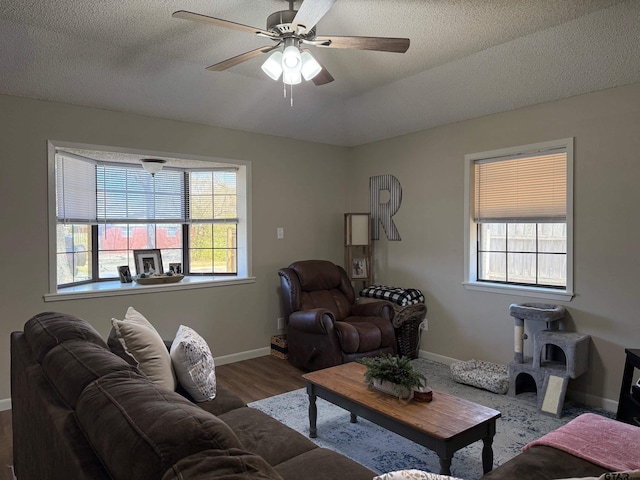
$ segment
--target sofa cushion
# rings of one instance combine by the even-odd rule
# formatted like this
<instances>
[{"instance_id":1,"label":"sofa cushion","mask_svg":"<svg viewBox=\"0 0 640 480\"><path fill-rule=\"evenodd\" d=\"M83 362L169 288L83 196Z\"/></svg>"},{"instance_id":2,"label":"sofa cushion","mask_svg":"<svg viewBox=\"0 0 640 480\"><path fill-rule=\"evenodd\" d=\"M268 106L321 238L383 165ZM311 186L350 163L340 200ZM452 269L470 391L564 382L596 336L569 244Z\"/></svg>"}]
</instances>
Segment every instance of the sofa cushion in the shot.
<instances>
[{"instance_id":1,"label":"sofa cushion","mask_svg":"<svg viewBox=\"0 0 640 480\"><path fill-rule=\"evenodd\" d=\"M368 322L369 317L363 317L361 321L350 321L354 317L350 317L344 321L346 322L340 322L340 325L347 325L355 330L359 339L357 351L356 349L355 352L369 352L375 350L384 346L382 342L382 332L374 322ZM354 351L344 351L348 353L354 353Z\"/></svg>"},{"instance_id":2,"label":"sofa cushion","mask_svg":"<svg viewBox=\"0 0 640 480\"><path fill-rule=\"evenodd\" d=\"M336 322L334 325L343 351L348 354L355 353L363 353L394 345L396 341L395 332L390 321L380 317L355 317L351 316L346 318L341 322Z\"/></svg>"},{"instance_id":3,"label":"sofa cushion","mask_svg":"<svg viewBox=\"0 0 640 480\"><path fill-rule=\"evenodd\" d=\"M283 480L280 475L260 457L238 449L231 449L226 451L216 450L206 450L181 459L164 474L162 480L208 479L225 480Z\"/></svg>"},{"instance_id":4,"label":"sofa cushion","mask_svg":"<svg viewBox=\"0 0 640 480\"><path fill-rule=\"evenodd\" d=\"M64 401L71 407L75 408L78 398L86 386L102 376L118 371L126 370L137 372L136 368L123 360L104 347L81 340L69 340L51 349L44 358L42 362L42 369L53 387Z\"/></svg>"},{"instance_id":5,"label":"sofa cushion","mask_svg":"<svg viewBox=\"0 0 640 480\"><path fill-rule=\"evenodd\" d=\"M76 412L79 423L96 452L114 479L157 480L173 465L181 459L203 450L225 450L242 447L233 431L222 421L175 392L159 387L142 374L128 371L121 371L99 378L86 388L78 401Z\"/></svg>"},{"instance_id":6,"label":"sofa cushion","mask_svg":"<svg viewBox=\"0 0 640 480\"><path fill-rule=\"evenodd\" d=\"M312 449L318 448L313 442L263 412L250 407L245 407L228 412L219 416L236 434L244 449L252 453L259 455L267 461L270 465L274 466Z\"/></svg>"},{"instance_id":7,"label":"sofa cushion","mask_svg":"<svg viewBox=\"0 0 640 480\"><path fill-rule=\"evenodd\" d=\"M25 323L24 331L25 337L38 363L42 363L44 357L50 349L63 342L69 340L83 340L107 348L106 344L98 332L89 324L85 321L71 315L53 312L44 312L33 317Z\"/></svg>"},{"instance_id":8,"label":"sofa cushion","mask_svg":"<svg viewBox=\"0 0 640 480\"><path fill-rule=\"evenodd\" d=\"M221 385L217 385L216 390L216 397L212 400L197 403L199 407L212 414L217 416L235 409L245 407L247 406L245 402L235 394L223 386ZM191 398L188 392L182 390L181 386L179 385L176 391L187 398Z\"/></svg>"},{"instance_id":9,"label":"sofa cushion","mask_svg":"<svg viewBox=\"0 0 640 480\"><path fill-rule=\"evenodd\" d=\"M162 338L150 322L140 313L136 311L133 307L129 307L123 320L112 318L112 326L110 346L114 352L132 363L137 364L138 368L155 383L171 390L175 390L177 383L170 356L165 344ZM133 357L134 363L127 357Z\"/></svg>"},{"instance_id":10,"label":"sofa cushion","mask_svg":"<svg viewBox=\"0 0 640 480\"><path fill-rule=\"evenodd\" d=\"M201 402L214 399L216 395L216 381L214 359L207 343L199 334L189 327L181 324L171 346L170 355L177 380L196 402Z\"/></svg>"},{"instance_id":11,"label":"sofa cushion","mask_svg":"<svg viewBox=\"0 0 640 480\"><path fill-rule=\"evenodd\" d=\"M352 460L333 451L323 448L316 448L295 457L287 461L275 466L275 470L286 480L298 480L302 478L309 480L343 479L347 480L371 480L376 474L370 470ZM301 472L305 472L302 477Z\"/></svg>"}]
</instances>

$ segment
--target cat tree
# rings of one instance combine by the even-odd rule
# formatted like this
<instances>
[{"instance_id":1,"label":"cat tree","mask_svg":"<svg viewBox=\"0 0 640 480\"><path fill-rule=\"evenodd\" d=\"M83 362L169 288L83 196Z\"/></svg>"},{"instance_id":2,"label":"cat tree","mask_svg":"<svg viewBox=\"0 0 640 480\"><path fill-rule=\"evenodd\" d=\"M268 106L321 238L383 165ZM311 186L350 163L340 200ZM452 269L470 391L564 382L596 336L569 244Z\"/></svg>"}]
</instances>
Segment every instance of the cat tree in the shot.
<instances>
[{"instance_id":1,"label":"cat tree","mask_svg":"<svg viewBox=\"0 0 640 480\"><path fill-rule=\"evenodd\" d=\"M542 304L512 304L509 308L510 316L514 318L514 360L508 364L509 395L514 397L518 394L517 387L522 374L527 375L535 382L538 407L542 412L560 417L562 412L568 381L577 378L588 370L588 357L590 336L558 329L559 324L565 315L565 308L561 306ZM525 321L546 322L546 329L533 334L533 357L524 357L524 342L528 337L525 332ZM558 359L560 349L564 355L564 361Z\"/></svg>"}]
</instances>

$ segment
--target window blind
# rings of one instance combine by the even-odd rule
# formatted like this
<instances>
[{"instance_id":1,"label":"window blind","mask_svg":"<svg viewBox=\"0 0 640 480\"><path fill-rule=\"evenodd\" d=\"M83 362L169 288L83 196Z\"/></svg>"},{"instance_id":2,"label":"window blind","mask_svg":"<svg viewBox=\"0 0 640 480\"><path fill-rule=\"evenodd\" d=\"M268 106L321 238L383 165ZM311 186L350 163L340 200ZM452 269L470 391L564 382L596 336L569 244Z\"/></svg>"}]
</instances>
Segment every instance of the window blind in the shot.
<instances>
[{"instance_id":1,"label":"window blind","mask_svg":"<svg viewBox=\"0 0 640 480\"><path fill-rule=\"evenodd\" d=\"M97 186L96 193L97 203L97 218L100 223L183 223L185 219L185 196L184 175L183 171L164 169L153 176L138 167L108 164L110 165L98 165L96 170Z\"/></svg>"},{"instance_id":2,"label":"window blind","mask_svg":"<svg viewBox=\"0 0 640 480\"><path fill-rule=\"evenodd\" d=\"M56 192L56 216L59 223L77 223L84 224L96 222L96 199L95 194L96 188L95 163L81 157L64 153L56 153L55 158Z\"/></svg>"},{"instance_id":3,"label":"window blind","mask_svg":"<svg viewBox=\"0 0 640 480\"><path fill-rule=\"evenodd\" d=\"M238 223L237 200L237 174L235 169L224 170L194 171L189 172L189 190L188 195L189 219L192 223L211 222L221 223L225 222Z\"/></svg>"},{"instance_id":4,"label":"window blind","mask_svg":"<svg viewBox=\"0 0 640 480\"><path fill-rule=\"evenodd\" d=\"M474 220L479 223L504 222L561 222L566 221L567 194L566 189L567 154L565 149L546 152L520 155L513 157L483 160L476 161L474 165L475 187L475 203Z\"/></svg>"}]
</instances>

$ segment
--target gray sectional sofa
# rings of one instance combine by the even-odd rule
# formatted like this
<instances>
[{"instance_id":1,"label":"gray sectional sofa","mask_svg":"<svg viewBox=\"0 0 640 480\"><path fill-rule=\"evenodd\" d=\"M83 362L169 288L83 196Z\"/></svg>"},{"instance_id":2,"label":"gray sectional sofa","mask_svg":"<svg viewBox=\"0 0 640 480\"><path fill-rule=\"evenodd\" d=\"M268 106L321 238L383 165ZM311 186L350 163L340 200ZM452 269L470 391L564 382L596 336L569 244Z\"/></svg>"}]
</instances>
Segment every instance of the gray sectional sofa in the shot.
<instances>
[{"instance_id":1,"label":"gray sectional sofa","mask_svg":"<svg viewBox=\"0 0 640 480\"><path fill-rule=\"evenodd\" d=\"M104 340L90 324L74 316L57 313L42 313L27 321L23 331L11 334L11 374L15 472L19 480L90 479L154 480L203 479L334 479L371 480L375 474L359 464L332 451L318 447L305 437L258 410L249 407L230 391L219 384L216 399L194 403L185 392L168 390L157 386L137 369L110 351Z\"/></svg>"}]
</instances>

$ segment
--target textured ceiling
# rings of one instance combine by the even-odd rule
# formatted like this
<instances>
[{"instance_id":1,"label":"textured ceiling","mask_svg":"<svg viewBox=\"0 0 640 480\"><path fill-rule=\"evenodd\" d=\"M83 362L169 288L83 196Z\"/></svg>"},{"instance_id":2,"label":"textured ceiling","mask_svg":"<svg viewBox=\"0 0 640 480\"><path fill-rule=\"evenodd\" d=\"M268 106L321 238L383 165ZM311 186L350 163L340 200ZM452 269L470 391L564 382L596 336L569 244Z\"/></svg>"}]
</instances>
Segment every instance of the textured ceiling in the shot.
<instances>
[{"instance_id":1,"label":"textured ceiling","mask_svg":"<svg viewBox=\"0 0 640 480\"><path fill-rule=\"evenodd\" d=\"M264 76L259 57L223 72L208 72L205 67L271 42L251 34L172 18L175 10L188 10L264 29L269 13L289 8L285 0L19 0L2 0L0 7L0 93L30 97L203 123L223 127L340 145L356 145L474 117L640 81L640 0L338 0L317 26L318 34L408 37L412 42L406 54L317 48L312 51L337 80L319 87L309 82L293 87L294 107L283 96L283 85Z\"/></svg>"}]
</instances>

